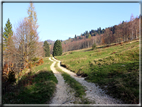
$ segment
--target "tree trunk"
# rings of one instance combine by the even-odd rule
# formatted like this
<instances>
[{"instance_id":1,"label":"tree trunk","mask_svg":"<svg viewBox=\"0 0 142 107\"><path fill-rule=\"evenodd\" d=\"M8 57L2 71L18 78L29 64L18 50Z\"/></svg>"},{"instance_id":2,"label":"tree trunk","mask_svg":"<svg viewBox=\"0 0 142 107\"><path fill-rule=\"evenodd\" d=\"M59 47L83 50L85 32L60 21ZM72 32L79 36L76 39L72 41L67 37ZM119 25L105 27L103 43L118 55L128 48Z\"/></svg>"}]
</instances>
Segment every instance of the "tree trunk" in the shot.
<instances>
[{"instance_id":1,"label":"tree trunk","mask_svg":"<svg viewBox=\"0 0 142 107\"><path fill-rule=\"evenodd\" d=\"M137 28L136 30L136 40L137 38Z\"/></svg>"},{"instance_id":2,"label":"tree trunk","mask_svg":"<svg viewBox=\"0 0 142 107\"><path fill-rule=\"evenodd\" d=\"M89 47L89 40L88 42L88 49Z\"/></svg>"}]
</instances>

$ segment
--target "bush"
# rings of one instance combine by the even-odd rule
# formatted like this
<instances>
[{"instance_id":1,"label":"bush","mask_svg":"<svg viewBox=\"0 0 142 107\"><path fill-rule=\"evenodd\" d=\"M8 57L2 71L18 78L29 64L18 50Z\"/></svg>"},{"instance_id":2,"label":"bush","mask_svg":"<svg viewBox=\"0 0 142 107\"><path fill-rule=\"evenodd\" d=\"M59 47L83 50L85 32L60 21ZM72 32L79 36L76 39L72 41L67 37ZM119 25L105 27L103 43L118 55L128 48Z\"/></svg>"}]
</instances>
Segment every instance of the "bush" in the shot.
<instances>
[{"instance_id":1,"label":"bush","mask_svg":"<svg viewBox=\"0 0 142 107\"><path fill-rule=\"evenodd\" d=\"M96 49L96 44L95 42L92 46L92 50Z\"/></svg>"},{"instance_id":2,"label":"bush","mask_svg":"<svg viewBox=\"0 0 142 107\"><path fill-rule=\"evenodd\" d=\"M2 75L2 82L6 82L8 80L8 76L6 72L3 72Z\"/></svg>"},{"instance_id":3,"label":"bush","mask_svg":"<svg viewBox=\"0 0 142 107\"><path fill-rule=\"evenodd\" d=\"M41 64L43 64L43 59L40 59L39 62Z\"/></svg>"},{"instance_id":4,"label":"bush","mask_svg":"<svg viewBox=\"0 0 142 107\"><path fill-rule=\"evenodd\" d=\"M10 83L14 83L16 80L15 76L15 72L12 70L10 72L9 70L8 79L8 80Z\"/></svg>"},{"instance_id":5,"label":"bush","mask_svg":"<svg viewBox=\"0 0 142 107\"><path fill-rule=\"evenodd\" d=\"M34 61L38 61L39 58L35 57L31 60Z\"/></svg>"},{"instance_id":6,"label":"bush","mask_svg":"<svg viewBox=\"0 0 142 107\"><path fill-rule=\"evenodd\" d=\"M31 62L28 63L28 68L32 68L33 66Z\"/></svg>"}]
</instances>

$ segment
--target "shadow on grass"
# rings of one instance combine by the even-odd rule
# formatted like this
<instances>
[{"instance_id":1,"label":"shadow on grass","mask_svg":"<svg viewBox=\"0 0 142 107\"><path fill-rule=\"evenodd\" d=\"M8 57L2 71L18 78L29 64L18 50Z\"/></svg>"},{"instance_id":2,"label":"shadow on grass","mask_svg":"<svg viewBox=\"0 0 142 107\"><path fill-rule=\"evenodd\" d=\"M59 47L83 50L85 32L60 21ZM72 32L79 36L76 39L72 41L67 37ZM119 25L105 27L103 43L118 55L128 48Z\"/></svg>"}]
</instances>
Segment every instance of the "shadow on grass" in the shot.
<instances>
[{"instance_id":1,"label":"shadow on grass","mask_svg":"<svg viewBox=\"0 0 142 107\"><path fill-rule=\"evenodd\" d=\"M54 91L55 91L56 87L57 80L52 71L41 70L36 74L31 73L31 72L25 75L19 80L18 84L10 86L12 87L11 90L6 92L3 96L2 103L5 104L42 104L49 103L50 100L53 95Z\"/></svg>"}]
</instances>

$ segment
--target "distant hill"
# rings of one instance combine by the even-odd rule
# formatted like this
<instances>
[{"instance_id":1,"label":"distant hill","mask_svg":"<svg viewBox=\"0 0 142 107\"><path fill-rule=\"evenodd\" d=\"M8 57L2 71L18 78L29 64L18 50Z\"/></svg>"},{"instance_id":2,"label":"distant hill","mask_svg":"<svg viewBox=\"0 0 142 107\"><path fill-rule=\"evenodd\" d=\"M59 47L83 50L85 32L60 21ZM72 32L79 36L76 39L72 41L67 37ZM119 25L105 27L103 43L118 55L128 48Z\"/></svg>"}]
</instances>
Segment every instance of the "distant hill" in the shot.
<instances>
[{"instance_id":1,"label":"distant hill","mask_svg":"<svg viewBox=\"0 0 142 107\"><path fill-rule=\"evenodd\" d=\"M93 30L93 29L89 31L84 31L86 32L79 34L81 35L76 35L72 38L68 37L70 38L62 42L62 47L63 52L75 50L81 49L89 47L92 47L93 44L96 43L96 45L102 45L106 44L108 45L112 43L117 43L131 41L135 39L139 39L139 29L138 31L139 27L139 23L140 17L137 17L135 18L134 19L129 21L130 22L124 21L123 20L120 24L111 26L112 27L108 27L104 29L101 29L101 27L97 28L99 29ZM133 15L130 17L133 18Z\"/></svg>"},{"instance_id":2,"label":"distant hill","mask_svg":"<svg viewBox=\"0 0 142 107\"><path fill-rule=\"evenodd\" d=\"M50 45L54 44L55 41L53 41L49 39L47 40L46 40Z\"/></svg>"}]
</instances>

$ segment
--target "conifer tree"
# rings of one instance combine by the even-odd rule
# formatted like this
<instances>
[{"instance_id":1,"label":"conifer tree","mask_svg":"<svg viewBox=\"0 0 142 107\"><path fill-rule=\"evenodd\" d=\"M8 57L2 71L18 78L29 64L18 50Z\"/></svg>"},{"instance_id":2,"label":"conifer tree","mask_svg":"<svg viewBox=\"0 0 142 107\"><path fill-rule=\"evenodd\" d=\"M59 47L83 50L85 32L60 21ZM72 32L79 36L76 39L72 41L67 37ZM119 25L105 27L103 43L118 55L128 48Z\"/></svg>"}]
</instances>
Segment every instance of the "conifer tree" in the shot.
<instances>
[{"instance_id":1,"label":"conifer tree","mask_svg":"<svg viewBox=\"0 0 142 107\"><path fill-rule=\"evenodd\" d=\"M58 56L62 55L62 48L61 41L60 40L56 40L55 44L54 42L53 52L53 56Z\"/></svg>"},{"instance_id":2,"label":"conifer tree","mask_svg":"<svg viewBox=\"0 0 142 107\"><path fill-rule=\"evenodd\" d=\"M59 46L59 56L62 55L62 46L61 41L58 41L59 43L58 42Z\"/></svg>"},{"instance_id":3,"label":"conifer tree","mask_svg":"<svg viewBox=\"0 0 142 107\"><path fill-rule=\"evenodd\" d=\"M10 40L13 34L12 27L12 23L11 25L9 18L4 29L3 35L4 41L3 45L4 43L4 49L3 47L4 51L8 46L9 43L7 43L12 41Z\"/></svg>"},{"instance_id":4,"label":"conifer tree","mask_svg":"<svg viewBox=\"0 0 142 107\"><path fill-rule=\"evenodd\" d=\"M44 45L45 57L49 57L50 56L50 52L49 45L47 41L44 41Z\"/></svg>"},{"instance_id":5,"label":"conifer tree","mask_svg":"<svg viewBox=\"0 0 142 107\"><path fill-rule=\"evenodd\" d=\"M74 39L75 37L75 40L77 40L77 36L75 35Z\"/></svg>"},{"instance_id":6,"label":"conifer tree","mask_svg":"<svg viewBox=\"0 0 142 107\"><path fill-rule=\"evenodd\" d=\"M13 54L15 49L14 40L13 42L13 37L12 24L11 25L9 18L5 26L3 34L3 53L4 51L3 57L4 61L9 61L7 62L12 61L13 61Z\"/></svg>"}]
</instances>

